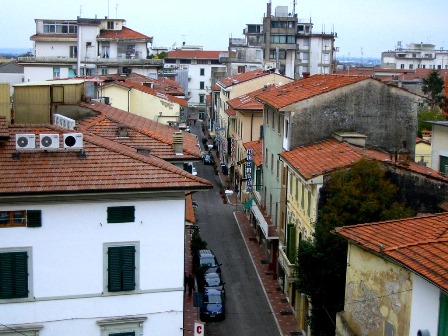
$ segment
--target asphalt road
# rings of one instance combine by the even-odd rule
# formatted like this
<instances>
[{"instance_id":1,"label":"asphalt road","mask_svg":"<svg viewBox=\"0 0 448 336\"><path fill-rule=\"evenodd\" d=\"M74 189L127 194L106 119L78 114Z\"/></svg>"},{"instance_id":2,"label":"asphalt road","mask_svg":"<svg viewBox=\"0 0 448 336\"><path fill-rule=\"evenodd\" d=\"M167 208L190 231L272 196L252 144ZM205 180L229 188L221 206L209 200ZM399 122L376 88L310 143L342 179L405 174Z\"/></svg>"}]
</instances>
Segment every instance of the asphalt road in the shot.
<instances>
[{"instance_id":1,"label":"asphalt road","mask_svg":"<svg viewBox=\"0 0 448 336\"><path fill-rule=\"evenodd\" d=\"M214 188L210 191L194 193L193 198L198 204L196 211L197 220L200 230L201 238L207 242L208 246L215 254L221 265L223 278L226 283L226 320L218 322L210 322L206 324L205 332L207 336L219 336L230 335L243 336L247 335L268 336L279 335L279 331L271 312L265 295L235 220L233 213L236 209L235 205L224 204L217 185L220 181L218 175L215 175L213 167L202 163L195 163L198 175L214 183ZM192 127L192 132L198 135L201 144L202 135L199 123Z\"/></svg>"}]
</instances>

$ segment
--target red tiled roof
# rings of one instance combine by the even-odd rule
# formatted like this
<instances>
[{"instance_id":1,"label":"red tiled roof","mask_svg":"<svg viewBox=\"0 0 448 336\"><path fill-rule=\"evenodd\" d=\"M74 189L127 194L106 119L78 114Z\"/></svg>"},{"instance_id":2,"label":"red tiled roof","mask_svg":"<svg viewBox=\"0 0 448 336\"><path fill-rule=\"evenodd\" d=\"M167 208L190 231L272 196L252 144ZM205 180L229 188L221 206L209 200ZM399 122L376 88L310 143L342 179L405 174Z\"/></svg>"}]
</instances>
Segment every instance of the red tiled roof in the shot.
<instances>
[{"instance_id":1,"label":"red tiled roof","mask_svg":"<svg viewBox=\"0 0 448 336\"><path fill-rule=\"evenodd\" d=\"M151 149L151 154L165 160L169 160L178 161L181 157L175 154L173 147L173 133L178 131L176 129L126 111L121 110L108 105L93 102L89 104L81 102L80 105L98 113L97 116L77 120L77 126L82 131L87 131L119 143L135 148L140 147ZM200 149L197 145L198 141L196 136L187 132L182 132L184 139L184 153L181 159L192 160L199 160L201 157ZM128 137L117 137L118 131L118 126L126 125L128 128Z\"/></svg>"},{"instance_id":2,"label":"red tiled roof","mask_svg":"<svg viewBox=\"0 0 448 336\"><path fill-rule=\"evenodd\" d=\"M264 106L262 103L255 99L259 95L265 92L270 91L277 88L282 85L276 84L272 84L264 87L260 89L243 95L229 100L227 101L228 105L234 109L239 110L258 110L262 111Z\"/></svg>"},{"instance_id":3,"label":"red tiled roof","mask_svg":"<svg viewBox=\"0 0 448 336\"><path fill-rule=\"evenodd\" d=\"M214 91L220 91L220 87L218 85L214 84L213 86L212 84L211 90Z\"/></svg>"},{"instance_id":4,"label":"red tiled roof","mask_svg":"<svg viewBox=\"0 0 448 336\"><path fill-rule=\"evenodd\" d=\"M251 149L253 153L252 158L256 166L260 166L262 164L263 160L263 140L255 140L257 141L253 141L244 143L244 147L247 151L247 149Z\"/></svg>"},{"instance_id":5,"label":"red tiled roof","mask_svg":"<svg viewBox=\"0 0 448 336\"><path fill-rule=\"evenodd\" d=\"M297 102L305 100L315 96L335 90L339 88L369 79L369 77L363 76L328 75L316 75L283 85L275 90L271 90L262 94L257 97L260 101L279 109Z\"/></svg>"},{"instance_id":6,"label":"red tiled roof","mask_svg":"<svg viewBox=\"0 0 448 336\"><path fill-rule=\"evenodd\" d=\"M99 33L99 38L104 39L144 39L148 41L149 41L153 38L146 35L142 34L127 27L123 26L121 30L101 30L100 35Z\"/></svg>"},{"instance_id":7,"label":"red tiled roof","mask_svg":"<svg viewBox=\"0 0 448 336\"><path fill-rule=\"evenodd\" d=\"M382 222L341 227L335 229L336 233L368 250L393 260L407 267L444 290L448 292L448 213L432 215Z\"/></svg>"},{"instance_id":8,"label":"red tiled roof","mask_svg":"<svg viewBox=\"0 0 448 336\"><path fill-rule=\"evenodd\" d=\"M153 156L144 156L126 146L95 135L83 132L83 149L86 157L76 155L79 150L58 149L45 151L40 149L26 150L16 150L15 139L15 134L36 134L36 147L39 148L39 134L55 133L60 135L60 148L63 140L62 133L70 133L65 129L51 125L12 125L7 129L11 136L7 143L0 147L0 194L7 195L46 193L101 192L129 191L184 190L209 189L212 187L211 183L197 176L192 175L181 169L165 161ZM19 158L13 156L19 152Z\"/></svg>"},{"instance_id":9,"label":"red tiled roof","mask_svg":"<svg viewBox=\"0 0 448 336\"><path fill-rule=\"evenodd\" d=\"M229 108L225 110L226 114L230 117L231 117L231 118L236 116L236 112L233 108L229 107Z\"/></svg>"},{"instance_id":10,"label":"red tiled roof","mask_svg":"<svg viewBox=\"0 0 448 336\"><path fill-rule=\"evenodd\" d=\"M217 85L221 86L225 88L235 85L261 77L269 75L273 73L272 71L266 71L259 69L258 69L244 73L238 74L230 77L222 78L218 80Z\"/></svg>"},{"instance_id":11,"label":"red tiled roof","mask_svg":"<svg viewBox=\"0 0 448 336\"><path fill-rule=\"evenodd\" d=\"M156 79L152 78L136 73L131 72L124 77L120 74L112 74L95 76L102 81L107 83L115 80L127 82L132 82L148 86L150 83L154 89L174 96L184 96L184 90L181 86L181 84L173 80L169 79L165 77L160 77Z\"/></svg>"},{"instance_id":12,"label":"red tiled roof","mask_svg":"<svg viewBox=\"0 0 448 336\"><path fill-rule=\"evenodd\" d=\"M193 224L197 223L196 222L196 220L193 206L192 201L193 201L191 193L187 193L185 199L185 221L187 221Z\"/></svg>"},{"instance_id":13,"label":"red tiled roof","mask_svg":"<svg viewBox=\"0 0 448 336\"><path fill-rule=\"evenodd\" d=\"M229 52L225 51L215 51L193 50L183 50L177 49L179 50L175 50L168 52L168 56L165 58L174 59L172 58L183 59L212 59L219 60L220 55L224 54Z\"/></svg>"},{"instance_id":14,"label":"red tiled roof","mask_svg":"<svg viewBox=\"0 0 448 336\"><path fill-rule=\"evenodd\" d=\"M399 163L401 162L392 161L389 154L348 144L334 139L330 139L304 146L298 147L292 150L280 153L280 156L299 172L305 179L308 179L334 171L334 170L350 166L363 158L374 159L382 163L419 174L429 178L441 180L448 182L448 178L433 169L421 165L412 161L407 164Z\"/></svg>"},{"instance_id":15,"label":"red tiled roof","mask_svg":"<svg viewBox=\"0 0 448 336\"><path fill-rule=\"evenodd\" d=\"M131 81L115 81L105 85L105 86L112 85L116 85L135 89L142 92L152 95L160 99L166 100L177 104L184 107L188 107L188 102L185 100L171 95L164 92L153 89L144 85L139 84Z\"/></svg>"}]
</instances>

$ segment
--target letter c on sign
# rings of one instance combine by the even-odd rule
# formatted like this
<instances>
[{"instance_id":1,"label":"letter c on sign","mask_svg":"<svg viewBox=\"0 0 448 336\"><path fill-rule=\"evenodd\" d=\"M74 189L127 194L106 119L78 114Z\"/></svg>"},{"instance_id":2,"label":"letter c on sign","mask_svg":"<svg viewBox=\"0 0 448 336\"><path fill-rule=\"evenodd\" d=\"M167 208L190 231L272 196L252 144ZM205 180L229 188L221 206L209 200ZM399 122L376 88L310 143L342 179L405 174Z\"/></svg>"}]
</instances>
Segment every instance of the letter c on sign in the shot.
<instances>
[{"instance_id":1,"label":"letter c on sign","mask_svg":"<svg viewBox=\"0 0 448 336\"><path fill-rule=\"evenodd\" d=\"M199 325L196 327L196 331L197 335L201 335L202 333L202 327L203 326Z\"/></svg>"}]
</instances>

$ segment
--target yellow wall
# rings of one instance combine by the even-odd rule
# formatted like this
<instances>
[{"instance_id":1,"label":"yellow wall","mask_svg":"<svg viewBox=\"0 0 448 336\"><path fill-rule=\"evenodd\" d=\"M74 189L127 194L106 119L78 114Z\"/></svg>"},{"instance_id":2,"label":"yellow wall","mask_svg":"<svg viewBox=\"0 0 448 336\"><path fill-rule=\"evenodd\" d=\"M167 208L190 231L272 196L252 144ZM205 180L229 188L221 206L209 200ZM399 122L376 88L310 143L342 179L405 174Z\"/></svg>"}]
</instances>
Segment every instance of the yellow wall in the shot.
<instances>
[{"instance_id":1,"label":"yellow wall","mask_svg":"<svg viewBox=\"0 0 448 336\"><path fill-rule=\"evenodd\" d=\"M10 115L11 108L10 99L10 87L9 83L0 83L0 116L5 116L6 118L7 123L10 123L11 116Z\"/></svg>"},{"instance_id":2,"label":"yellow wall","mask_svg":"<svg viewBox=\"0 0 448 336\"><path fill-rule=\"evenodd\" d=\"M397 335L408 335L412 293L412 276L409 271L352 244L349 244L347 262L345 301L343 316L352 332L358 335L383 336L386 322L392 324Z\"/></svg>"},{"instance_id":3,"label":"yellow wall","mask_svg":"<svg viewBox=\"0 0 448 336\"><path fill-rule=\"evenodd\" d=\"M114 107L121 109L158 122L166 124L170 121L179 121L180 109L181 105L160 98L132 88L128 95L128 88L125 88L111 85L103 89L103 95L110 98L110 104Z\"/></svg>"},{"instance_id":4,"label":"yellow wall","mask_svg":"<svg viewBox=\"0 0 448 336\"><path fill-rule=\"evenodd\" d=\"M420 143L416 143L415 152L415 160L416 162L420 162L423 156L423 160L426 164L426 168L427 167L431 168L431 144L430 144L423 142L418 142Z\"/></svg>"}]
</instances>

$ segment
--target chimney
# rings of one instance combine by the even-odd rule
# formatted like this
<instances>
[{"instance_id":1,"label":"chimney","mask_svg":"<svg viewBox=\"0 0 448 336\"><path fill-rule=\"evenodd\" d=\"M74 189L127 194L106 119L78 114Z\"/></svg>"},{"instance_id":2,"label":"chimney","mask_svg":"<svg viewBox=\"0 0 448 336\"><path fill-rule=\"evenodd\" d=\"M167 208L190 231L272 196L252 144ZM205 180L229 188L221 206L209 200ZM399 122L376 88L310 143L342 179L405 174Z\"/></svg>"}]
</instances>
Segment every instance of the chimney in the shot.
<instances>
[{"instance_id":1,"label":"chimney","mask_svg":"<svg viewBox=\"0 0 448 336\"><path fill-rule=\"evenodd\" d=\"M407 147L407 142L405 141L403 141L403 146L398 152L398 156L397 158L399 163L409 163L410 157L410 152L408 148Z\"/></svg>"},{"instance_id":2,"label":"chimney","mask_svg":"<svg viewBox=\"0 0 448 336\"><path fill-rule=\"evenodd\" d=\"M310 76L310 72L303 72L302 75L304 79L311 77Z\"/></svg>"},{"instance_id":3,"label":"chimney","mask_svg":"<svg viewBox=\"0 0 448 336\"><path fill-rule=\"evenodd\" d=\"M176 155L183 155L183 133L181 132L175 132L173 135L173 148Z\"/></svg>"},{"instance_id":4,"label":"chimney","mask_svg":"<svg viewBox=\"0 0 448 336\"><path fill-rule=\"evenodd\" d=\"M118 135L116 136L121 137L128 137L128 127L125 125L118 125L118 127L117 131Z\"/></svg>"}]
</instances>

